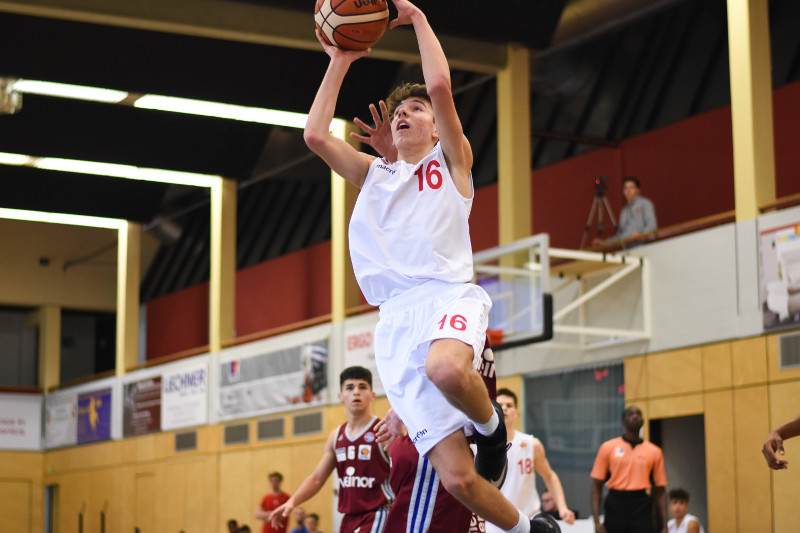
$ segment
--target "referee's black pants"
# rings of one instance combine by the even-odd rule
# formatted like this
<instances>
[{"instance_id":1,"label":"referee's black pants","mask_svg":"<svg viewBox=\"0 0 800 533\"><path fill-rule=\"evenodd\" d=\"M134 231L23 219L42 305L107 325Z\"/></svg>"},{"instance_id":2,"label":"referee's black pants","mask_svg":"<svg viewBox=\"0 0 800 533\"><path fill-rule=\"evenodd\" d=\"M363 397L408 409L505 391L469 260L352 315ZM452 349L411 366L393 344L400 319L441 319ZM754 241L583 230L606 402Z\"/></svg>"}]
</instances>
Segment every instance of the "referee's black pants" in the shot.
<instances>
[{"instance_id":1,"label":"referee's black pants","mask_svg":"<svg viewBox=\"0 0 800 533\"><path fill-rule=\"evenodd\" d=\"M605 516L604 525L607 533L654 533L651 499L644 490L638 491L625 491L609 490L604 503Z\"/></svg>"}]
</instances>

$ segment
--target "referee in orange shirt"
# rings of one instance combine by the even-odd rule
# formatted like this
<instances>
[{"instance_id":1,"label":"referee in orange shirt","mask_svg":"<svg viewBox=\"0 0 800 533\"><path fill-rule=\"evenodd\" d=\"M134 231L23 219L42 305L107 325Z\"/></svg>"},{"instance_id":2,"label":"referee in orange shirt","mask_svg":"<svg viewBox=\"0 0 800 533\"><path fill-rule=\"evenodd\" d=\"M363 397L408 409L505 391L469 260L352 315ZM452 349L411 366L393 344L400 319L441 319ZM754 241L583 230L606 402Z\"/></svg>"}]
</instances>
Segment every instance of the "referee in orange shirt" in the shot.
<instances>
[{"instance_id":1,"label":"referee in orange shirt","mask_svg":"<svg viewBox=\"0 0 800 533\"><path fill-rule=\"evenodd\" d=\"M604 442L598 451L591 474L592 480L591 503L596 533L653 533L652 502L645 489L653 487L652 493L657 505L662 533L667 533L667 502L665 489L667 481L662 450L657 446L638 437L643 423L642 412L637 406L630 406L622 412L622 422L625 432L622 436ZM604 524L600 522L600 502L604 482L609 489L604 505L605 515Z\"/></svg>"}]
</instances>

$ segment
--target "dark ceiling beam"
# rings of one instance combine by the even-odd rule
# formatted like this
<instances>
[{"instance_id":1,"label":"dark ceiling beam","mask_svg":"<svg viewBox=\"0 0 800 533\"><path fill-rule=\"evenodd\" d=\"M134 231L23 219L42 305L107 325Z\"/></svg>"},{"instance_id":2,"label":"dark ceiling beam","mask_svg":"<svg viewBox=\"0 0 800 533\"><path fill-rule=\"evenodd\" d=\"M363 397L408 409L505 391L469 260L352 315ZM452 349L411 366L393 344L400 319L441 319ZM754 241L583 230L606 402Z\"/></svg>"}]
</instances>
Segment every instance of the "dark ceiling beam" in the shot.
<instances>
[{"instance_id":1,"label":"dark ceiling beam","mask_svg":"<svg viewBox=\"0 0 800 533\"><path fill-rule=\"evenodd\" d=\"M134 2L110 2L106 0L1 0L0 11L19 14L131 28L308 50L321 50L313 32L311 7L307 13L278 7L220 0L138 0ZM505 45L497 44L444 35L439 36L451 67L457 69L488 73L495 73L505 62ZM389 31L372 52L370 57L403 62L419 62L418 44L411 31Z\"/></svg>"}]
</instances>

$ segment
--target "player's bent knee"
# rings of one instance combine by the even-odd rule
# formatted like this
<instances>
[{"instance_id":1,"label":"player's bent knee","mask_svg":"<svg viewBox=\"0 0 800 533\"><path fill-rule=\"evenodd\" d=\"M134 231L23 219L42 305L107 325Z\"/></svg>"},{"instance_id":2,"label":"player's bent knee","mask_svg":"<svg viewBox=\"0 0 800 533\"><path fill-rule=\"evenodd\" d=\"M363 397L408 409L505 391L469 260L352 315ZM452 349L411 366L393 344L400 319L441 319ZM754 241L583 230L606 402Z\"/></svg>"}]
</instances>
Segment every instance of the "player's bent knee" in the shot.
<instances>
[{"instance_id":1,"label":"player's bent knee","mask_svg":"<svg viewBox=\"0 0 800 533\"><path fill-rule=\"evenodd\" d=\"M460 472L461 473L451 473L440 477L441 482L447 491L457 499L463 502L472 500L472 496L475 491L475 485L481 481L475 470Z\"/></svg>"}]
</instances>

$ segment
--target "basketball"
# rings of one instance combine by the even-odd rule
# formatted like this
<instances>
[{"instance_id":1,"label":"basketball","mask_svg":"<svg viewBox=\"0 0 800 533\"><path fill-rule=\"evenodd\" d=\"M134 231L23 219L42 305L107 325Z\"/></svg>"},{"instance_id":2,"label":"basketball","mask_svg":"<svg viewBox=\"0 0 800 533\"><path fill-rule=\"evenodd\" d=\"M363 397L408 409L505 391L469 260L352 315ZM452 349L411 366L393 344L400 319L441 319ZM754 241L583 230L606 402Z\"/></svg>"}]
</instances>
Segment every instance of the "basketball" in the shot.
<instances>
[{"instance_id":1,"label":"basketball","mask_svg":"<svg viewBox=\"0 0 800 533\"><path fill-rule=\"evenodd\" d=\"M389 12L386 0L316 0L315 11L315 23L325 41L343 50L357 51L369 48L380 40L388 26Z\"/></svg>"}]
</instances>

